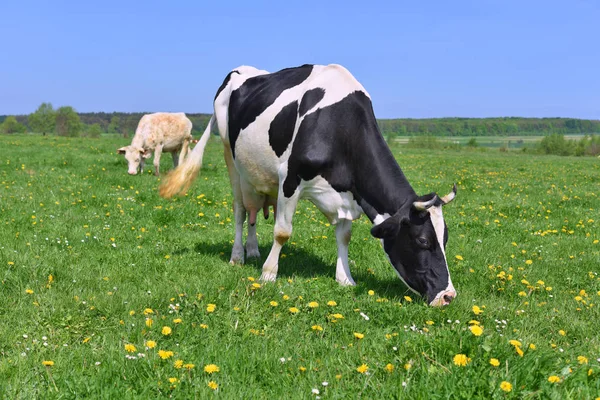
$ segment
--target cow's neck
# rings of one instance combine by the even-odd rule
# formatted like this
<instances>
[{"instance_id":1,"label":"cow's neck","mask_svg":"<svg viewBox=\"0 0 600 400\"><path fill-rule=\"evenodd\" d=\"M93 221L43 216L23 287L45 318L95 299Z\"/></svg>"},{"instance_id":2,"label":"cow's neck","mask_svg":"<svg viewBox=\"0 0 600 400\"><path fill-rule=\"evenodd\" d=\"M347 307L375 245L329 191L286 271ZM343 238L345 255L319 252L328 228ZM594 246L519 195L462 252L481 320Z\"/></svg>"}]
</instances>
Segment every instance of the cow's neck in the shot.
<instances>
[{"instance_id":1,"label":"cow's neck","mask_svg":"<svg viewBox=\"0 0 600 400\"><path fill-rule=\"evenodd\" d=\"M413 202L417 196L398 164L378 129L368 134L358 157L355 157L355 176L356 196L360 206L373 223L377 215L393 215L402 207L409 202Z\"/></svg>"}]
</instances>

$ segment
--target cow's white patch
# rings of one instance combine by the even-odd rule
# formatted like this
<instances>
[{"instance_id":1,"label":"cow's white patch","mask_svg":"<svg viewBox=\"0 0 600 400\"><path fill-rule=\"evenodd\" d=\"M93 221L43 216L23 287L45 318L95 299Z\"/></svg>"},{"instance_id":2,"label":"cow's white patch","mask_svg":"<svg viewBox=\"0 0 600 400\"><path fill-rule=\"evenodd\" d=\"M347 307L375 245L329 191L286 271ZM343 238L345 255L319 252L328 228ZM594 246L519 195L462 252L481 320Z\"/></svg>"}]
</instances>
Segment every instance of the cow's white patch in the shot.
<instances>
[{"instance_id":1,"label":"cow's white patch","mask_svg":"<svg viewBox=\"0 0 600 400\"><path fill-rule=\"evenodd\" d=\"M387 213L383 213L385 214L379 214L374 218L373 223L375 226L380 224L389 218L391 216Z\"/></svg>"},{"instance_id":2,"label":"cow's white patch","mask_svg":"<svg viewBox=\"0 0 600 400\"><path fill-rule=\"evenodd\" d=\"M363 210L355 200L353 195L349 192L337 192L322 176L318 176L309 181L303 181L300 186L300 198L309 200L327 217L331 224L336 224L341 220L354 220L359 218L362 214Z\"/></svg>"},{"instance_id":3,"label":"cow's white patch","mask_svg":"<svg viewBox=\"0 0 600 400\"><path fill-rule=\"evenodd\" d=\"M444 245L444 222L442 210L442 206L433 206L428 209L434 229L436 233L437 240L444 258L444 262L447 270L448 278L448 284L446 288L436 295L435 299L432 302L433 305L443 294L451 291L455 292L451 279L445 252Z\"/></svg>"}]
</instances>

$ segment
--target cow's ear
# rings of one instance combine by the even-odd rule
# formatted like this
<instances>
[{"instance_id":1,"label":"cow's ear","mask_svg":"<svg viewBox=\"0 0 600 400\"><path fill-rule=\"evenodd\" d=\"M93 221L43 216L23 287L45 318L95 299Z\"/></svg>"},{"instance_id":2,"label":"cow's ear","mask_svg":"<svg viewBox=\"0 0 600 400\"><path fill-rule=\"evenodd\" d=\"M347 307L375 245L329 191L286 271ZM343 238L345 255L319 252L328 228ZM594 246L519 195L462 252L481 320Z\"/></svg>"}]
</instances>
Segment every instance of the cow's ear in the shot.
<instances>
[{"instance_id":1,"label":"cow's ear","mask_svg":"<svg viewBox=\"0 0 600 400\"><path fill-rule=\"evenodd\" d=\"M390 217L381 223L375 226L371 229L371 233L374 237L382 239L393 237L395 237L399 232L404 219L399 213L398 213L391 217Z\"/></svg>"},{"instance_id":2,"label":"cow's ear","mask_svg":"<svg viewBox=\"0 0 600 400\"><path fill-rule=\"evenodd\" d=\"M140 149L140 153L143 158L146 159L150 158L152 154L152 153L150 149Z\"/></svg>"},{"instance_id":3,"label":"cow's ear","mask_svg":"<svg viewBox=\"0 0 600 400\"><path fill-rule=\"evenodd\" d=\"M123 148L119 148L117 151L117 154L125 154L127 149L127 147L121 147Z\"/></svg>"}]
</instances>

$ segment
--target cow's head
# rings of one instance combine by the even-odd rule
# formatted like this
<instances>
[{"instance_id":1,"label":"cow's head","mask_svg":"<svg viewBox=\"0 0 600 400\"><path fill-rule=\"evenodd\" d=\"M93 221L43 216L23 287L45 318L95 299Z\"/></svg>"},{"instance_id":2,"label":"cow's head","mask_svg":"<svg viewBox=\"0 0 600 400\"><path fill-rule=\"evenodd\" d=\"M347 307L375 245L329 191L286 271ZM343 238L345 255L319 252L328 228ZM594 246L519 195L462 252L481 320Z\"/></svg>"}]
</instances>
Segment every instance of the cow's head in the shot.
<instances>
[{"instance_id":1,"label":"cow's head","mask_svg":"<svg viewBox=\"0 0 600 400\"><path fill-rule=\"evenodd\" d=\"M120 148L117 151L118 154L124 154L126 159L128 163L128 173L131 175L136 175L138 171L143 172L144 160L151 156L151 150L144 150L143 148L131 145Z\"/></svg>"},{"instance_id":2,"label":"cow's head","mask_svg":"<svg viewBox=\"0 0 600 400\"><path fill-rule=\"evenodd\" d=\"M400 277L410 289L427 298L428 303L433 306L441 306L449 304L456 296L456 292L452 284L445 254L445 247L448 239L447 228L442 215L442 206L453 200L456 194L456 184L452 192L441 198L434 193L420 197L415 201L401 208L397 213L378 224L371 229L372 236L382 239L384 249L390 261Z\"/></svg>"}]
</instances>

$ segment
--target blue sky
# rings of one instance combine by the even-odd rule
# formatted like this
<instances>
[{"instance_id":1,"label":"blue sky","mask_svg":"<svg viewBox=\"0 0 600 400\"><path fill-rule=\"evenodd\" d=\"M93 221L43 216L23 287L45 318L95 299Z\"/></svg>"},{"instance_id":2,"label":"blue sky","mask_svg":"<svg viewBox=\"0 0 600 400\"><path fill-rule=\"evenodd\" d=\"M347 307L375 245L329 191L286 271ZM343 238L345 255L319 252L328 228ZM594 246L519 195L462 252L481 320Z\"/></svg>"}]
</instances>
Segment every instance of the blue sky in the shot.
<instances>
[{"instance_id":1,"label":"blue sky","mask_svg":"<svg viewBox=\"0 0 600 400\"><path fill-rule=\"evenodd\" d=\"M22 114L31 112L42 102L52 102L54 106L71 105L79 111L159 111L212 112L213 95L230 69L245 64L272 71L305 63L325 64L338 63L347 67L370 93L377 117L475 117L508 116L600 118L600 2L595 0L543 1L531 0L419 1L232 1L109 1L9 1L0 2L0 114Z\"/></svg>"}]
</instances>

